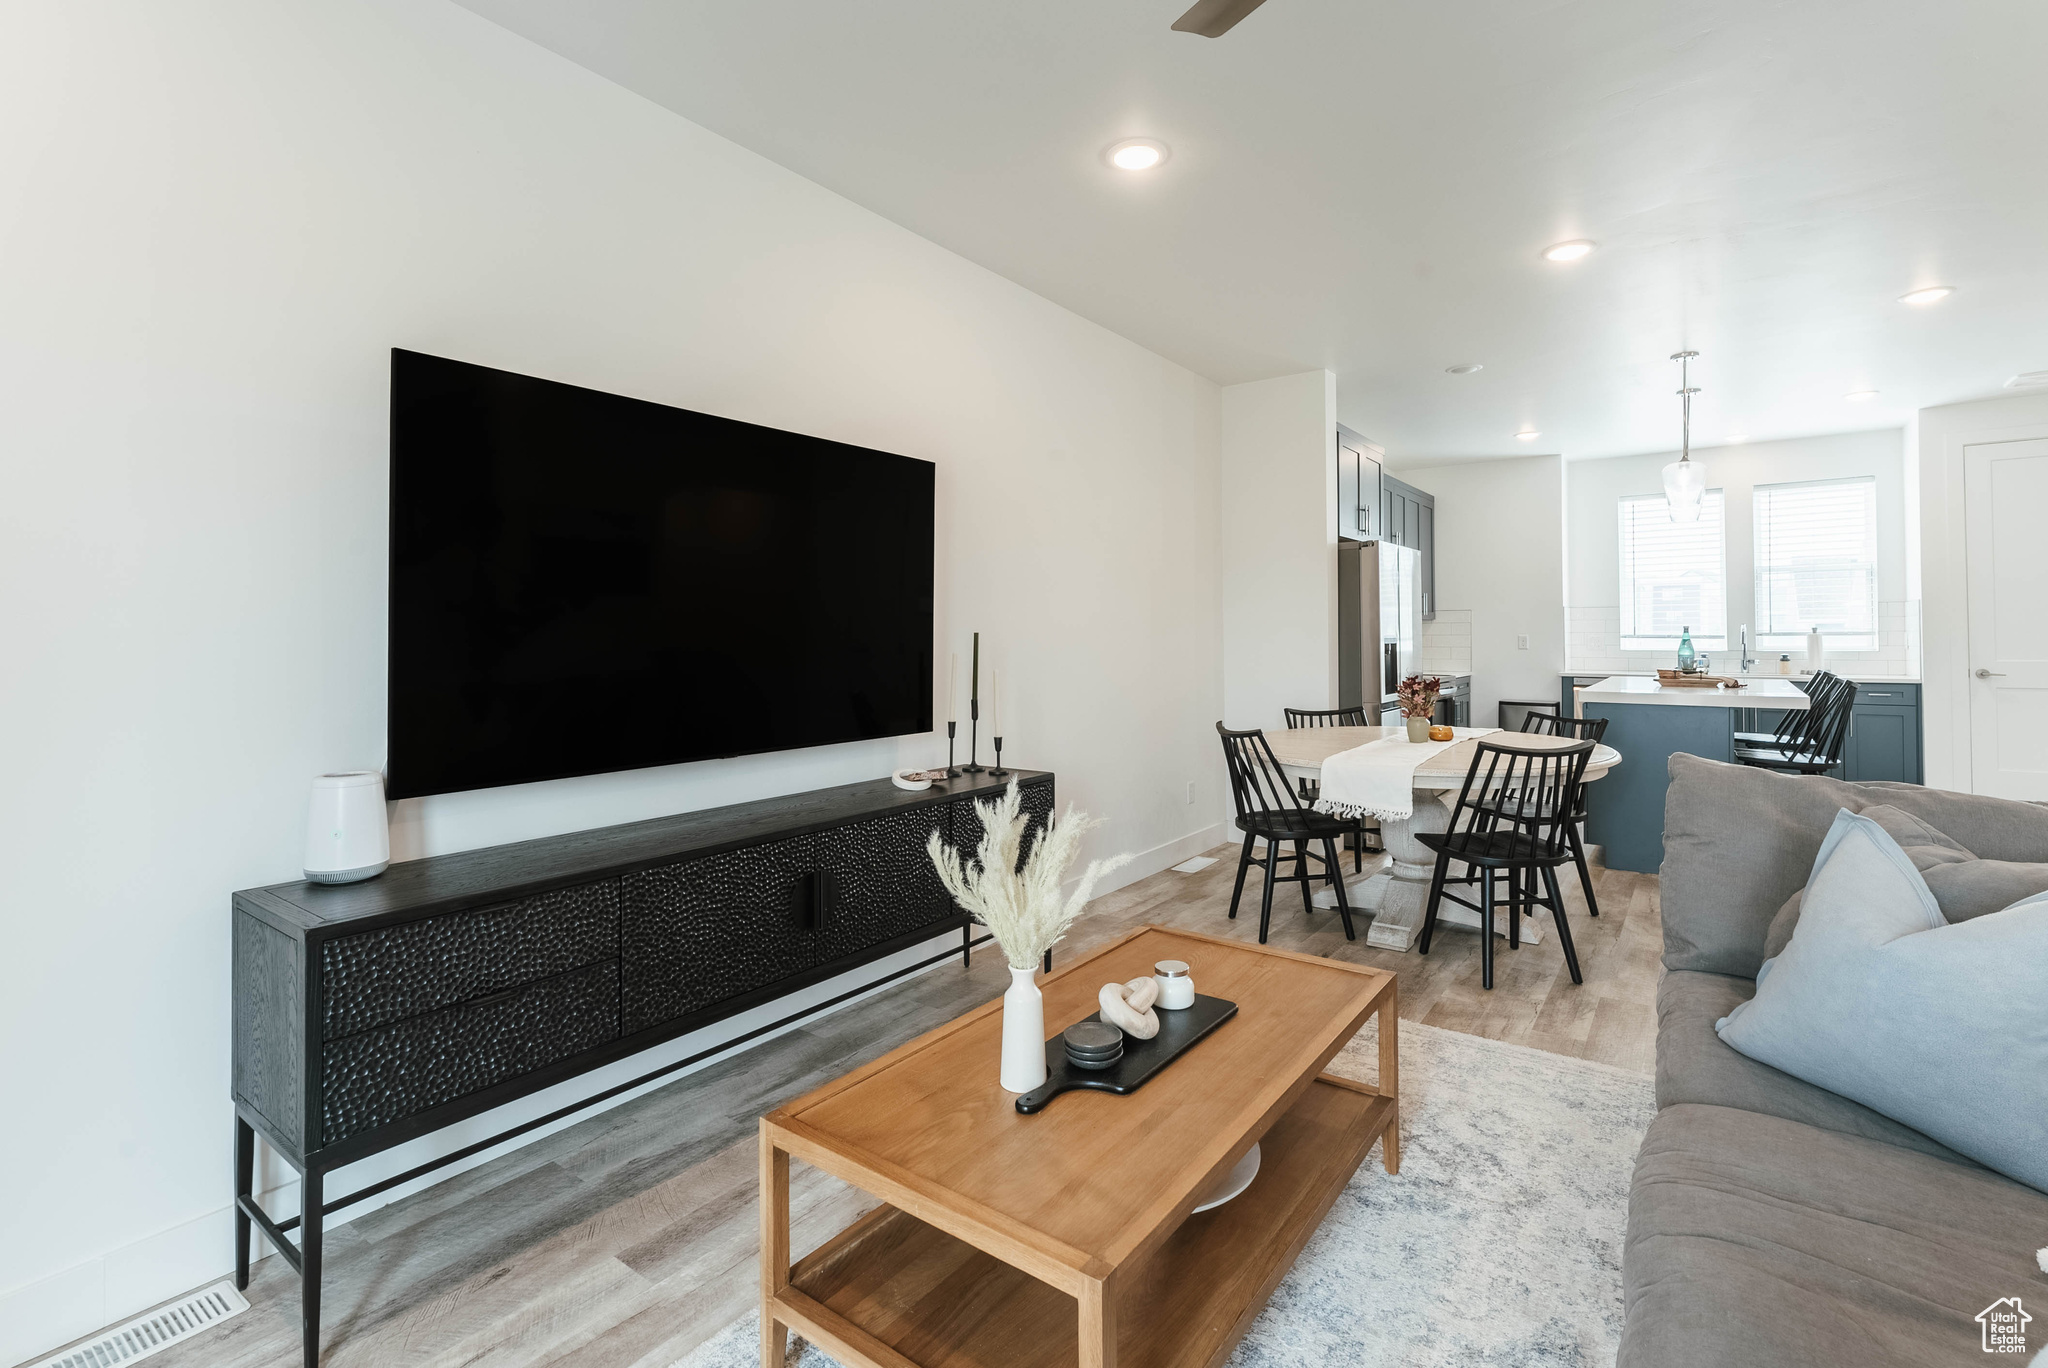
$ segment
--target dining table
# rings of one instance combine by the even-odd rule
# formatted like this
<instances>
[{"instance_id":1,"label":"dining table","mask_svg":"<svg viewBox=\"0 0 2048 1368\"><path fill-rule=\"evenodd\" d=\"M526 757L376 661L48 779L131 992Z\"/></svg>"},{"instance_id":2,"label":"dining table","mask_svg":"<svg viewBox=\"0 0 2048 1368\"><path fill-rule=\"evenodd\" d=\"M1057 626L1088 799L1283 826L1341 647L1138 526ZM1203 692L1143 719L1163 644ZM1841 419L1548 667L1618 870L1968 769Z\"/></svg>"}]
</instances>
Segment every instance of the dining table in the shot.
<instances>
[{"instance_id":1,"label":"dining table","mask_svg":"<svg viewBox=\"0 0 2048 1368\"><path fill-rule=\"evenodd\" d=\"M1367 912L1373 917L1365 938L1369 946L1409 952L1421 932L1436 855L1416 837L1445 832L1481 738L1529 749L1563 749L1578 743L1572 738L1530 733L1490 731L1466 734L1455 744L1430 752L1418 762L1412 779L1413 813L1408 819L1375 818L1389 858L1383 868L1345 887L1352 910ZM1367 726L1293 729L1266 733L1276 759L1291 778L1319 783L1322 765L1335 755L1390 736L1405 736L1405 729ZM1584 780L1597 781L1623 761L1619 751L1601 742L1589 758ZM1479 929L1478 913L1448 900L1439 909L1438 923ZM1540 941L1544 933L1532 917L1520 928L1523 939ZM1335 907L1335 889L1325 889L1315 897L1318 906ZM1496 934L1506 934L1505 918L1496 918Z\"/></svg>"}]
</instances>

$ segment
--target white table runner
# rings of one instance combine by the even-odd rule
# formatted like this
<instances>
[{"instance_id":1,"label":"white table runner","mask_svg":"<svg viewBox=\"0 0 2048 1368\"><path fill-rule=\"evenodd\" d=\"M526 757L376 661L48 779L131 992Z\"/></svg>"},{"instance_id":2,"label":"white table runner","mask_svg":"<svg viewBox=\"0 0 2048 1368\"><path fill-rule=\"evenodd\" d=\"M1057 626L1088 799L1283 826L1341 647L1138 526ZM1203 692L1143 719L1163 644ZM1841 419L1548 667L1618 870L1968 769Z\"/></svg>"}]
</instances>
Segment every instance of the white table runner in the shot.
<instances>
[{"instance_id":1,"label":"white table runner","mask_svg":"<svg viewBox=\"0 0 2048 1368\"><path fill-rule=\"evenodd\" d=\"M1408 741L1404 735L1389 736L1331 756L1321 765L1321 793L1314 807L1319 811L1343 817L1406 820L1413 816L1413 773L1424 760L1460 743L1495 732L1498 728L1455 728L1452 741L1416 743Z\"/></svg>"}]
</instances>

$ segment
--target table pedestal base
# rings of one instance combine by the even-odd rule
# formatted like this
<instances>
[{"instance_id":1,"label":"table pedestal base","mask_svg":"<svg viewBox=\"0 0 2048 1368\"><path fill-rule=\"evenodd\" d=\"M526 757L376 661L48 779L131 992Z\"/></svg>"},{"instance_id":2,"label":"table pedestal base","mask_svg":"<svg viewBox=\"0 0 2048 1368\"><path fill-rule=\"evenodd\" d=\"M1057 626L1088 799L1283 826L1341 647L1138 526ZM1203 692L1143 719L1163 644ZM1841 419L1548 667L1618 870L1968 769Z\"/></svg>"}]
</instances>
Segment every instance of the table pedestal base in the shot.
<instances>
[{"instance_id":1,"label":"table pedestal base","mask_svg":"<svg viewBox=\"0 0 2048 1368\"><path fill-rule=\"evenodd\" d=\"M1413 948L1422 928L1436 854L1414 837L1419 833L1440 834L1447 830L1456 795L1432 790L1415 790L1412 817L1380 820L1381 836L1390 858L1381 870L1346 887L1346 897L1354 911L1364 911L1373 917L1364 939L1368 946L1406 952ZM1479 913L1447 900L1439 908L1438 925L1479 929ZM1529 943L1540 943L1544 937L1534 917L1524 917L1521 938ZM1326 887L1314 895L1317 907L1335 908L1335 890ZM1495 910L1496 935L1506 937L1508 928L1505 908ZM1458 890L1467 897L1474 895L1470 886Z\"/></svg>"}]
</instances>

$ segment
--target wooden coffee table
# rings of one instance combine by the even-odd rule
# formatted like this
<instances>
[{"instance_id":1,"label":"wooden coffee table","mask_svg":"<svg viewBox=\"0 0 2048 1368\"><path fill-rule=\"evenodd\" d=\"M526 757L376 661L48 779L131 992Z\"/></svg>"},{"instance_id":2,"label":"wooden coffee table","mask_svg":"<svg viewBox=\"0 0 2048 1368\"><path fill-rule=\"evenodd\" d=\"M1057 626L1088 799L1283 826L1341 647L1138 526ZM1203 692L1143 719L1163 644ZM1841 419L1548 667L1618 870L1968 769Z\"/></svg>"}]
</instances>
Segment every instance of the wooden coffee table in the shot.
<instances>
[{"instance_id":1,"label":"wooden coffee table","mask_svg":"<svg viewBox=\"0 0 2048 1368\"><path fill-rule=\"evenodd\" d=\"M1150 1368L1154 1365L1216 1365L1229 1355L1373 1143L1383 1135L1386 1171L1398 1172L1396 985L1387 972L1159 927L1146 927L1067 965L1043 981L1049 1035L1091 1014L1100 985L1144 975L1161 958L1187 961L1199 992L1236 1001L1240 1011L1130 1097L1072 1091L1027 1117L998 1085L1000 1000L968 1014L773 1112L761 1121L763 1366L781 1368L791 1328L854 1368ZM792 1267L789 1255L789 1160L794 1155L884 1202ZM1379 1014L1379 1088L1321 1072L1372 1013ZM1209 1213L1190 1210L1259 1141L1262 1167L1246 1192Z\"/></svg>"}]
</instances>

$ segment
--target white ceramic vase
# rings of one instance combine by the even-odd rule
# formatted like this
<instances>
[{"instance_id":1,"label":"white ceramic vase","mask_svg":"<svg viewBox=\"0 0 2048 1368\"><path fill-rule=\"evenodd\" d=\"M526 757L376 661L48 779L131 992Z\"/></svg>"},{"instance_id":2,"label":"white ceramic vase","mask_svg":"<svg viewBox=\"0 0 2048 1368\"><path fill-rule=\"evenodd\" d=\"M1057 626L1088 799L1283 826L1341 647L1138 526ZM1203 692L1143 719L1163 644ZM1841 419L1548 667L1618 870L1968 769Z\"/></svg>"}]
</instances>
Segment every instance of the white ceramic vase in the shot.
<instances>
[{"instance_id":1,"label":"white ceramic vase","mask_svg":"<svg viewBox=\"0 0 2048 1368\"><path fill-rule=\"evenodd\" d=\"M1404 720L1408 742L1421 743L1429 741L1428 731L1433 721L1428 717L1406 717Z\"/></svg>"},{"instance_id":2,"label":"white ceramic vase","mask_svg":"<svg viewBox=\"0 0 2048 1368\"><path fill-rule=\"evenodd\" d=\"M1035 981L1035 970L1011 967L1012 982L1003 999L1002 1042L1000 1086L1011 1094L1029 1092L1045 1083L1047 1076L1044 1019L1042 993Z\"/></svg>"}]
</instances>

